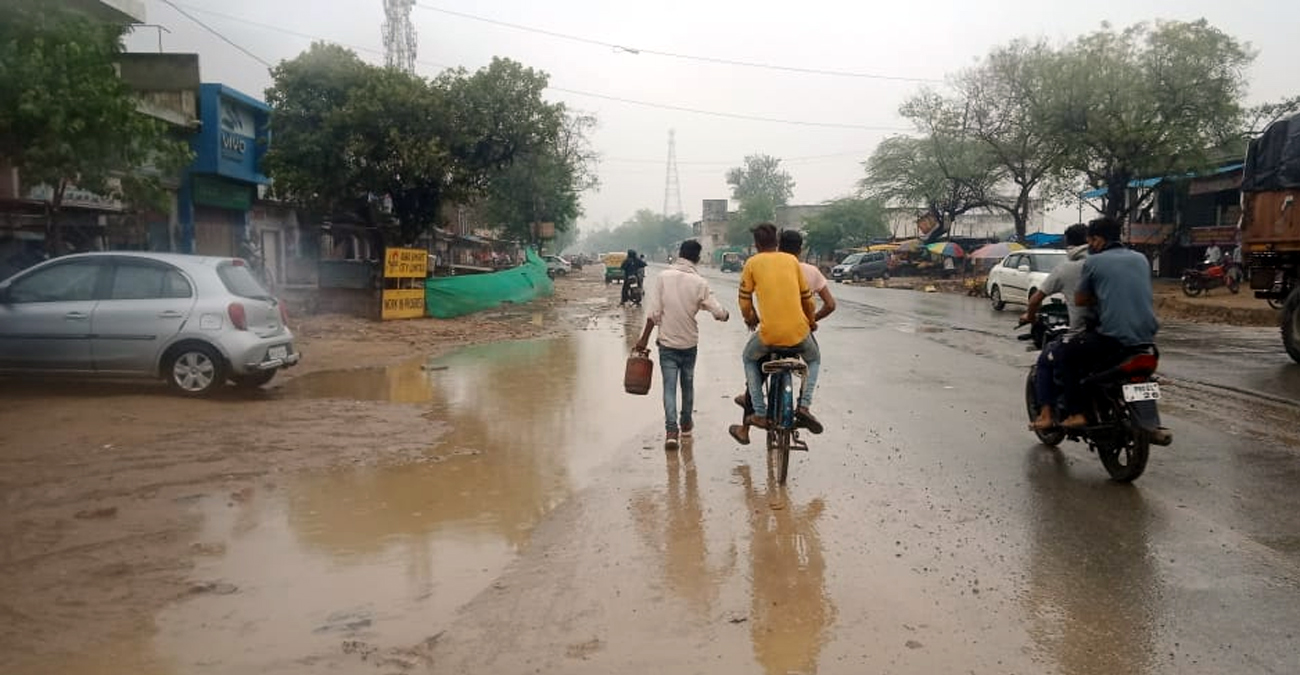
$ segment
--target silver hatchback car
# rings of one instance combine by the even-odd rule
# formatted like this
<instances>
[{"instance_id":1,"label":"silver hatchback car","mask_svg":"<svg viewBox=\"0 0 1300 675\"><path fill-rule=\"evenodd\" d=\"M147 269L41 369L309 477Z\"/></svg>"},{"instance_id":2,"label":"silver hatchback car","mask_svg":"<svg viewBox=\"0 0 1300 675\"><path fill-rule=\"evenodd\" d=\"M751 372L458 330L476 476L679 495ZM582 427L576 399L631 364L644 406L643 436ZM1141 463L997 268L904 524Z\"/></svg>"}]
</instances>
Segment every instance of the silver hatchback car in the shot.
<instances>
[{"instance_id":1,"label":"silver hatchback car","mask_svg":"<svg viewBox=\"0 0 1300 675\"><path fill-rule=\"evenodd\" d=\"M0 372L160 377L181 394L196 396L212 394L229 380L242 387L258 387L270 381L279 369L295 365L301 357L294 347L283 305L269 294L241 259L138 252L98 252L59 257L30 268L0 283Z\"/></svg>"}]
</instances>

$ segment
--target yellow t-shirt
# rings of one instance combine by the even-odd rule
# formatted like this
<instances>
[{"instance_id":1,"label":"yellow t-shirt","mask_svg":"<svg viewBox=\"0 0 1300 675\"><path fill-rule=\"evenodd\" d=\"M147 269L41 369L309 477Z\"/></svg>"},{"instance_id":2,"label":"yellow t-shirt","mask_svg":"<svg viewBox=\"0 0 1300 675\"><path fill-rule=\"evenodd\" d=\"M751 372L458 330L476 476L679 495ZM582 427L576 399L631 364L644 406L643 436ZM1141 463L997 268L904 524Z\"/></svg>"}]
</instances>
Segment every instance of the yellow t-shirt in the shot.
<instances>
[{"instance_id":1,"label":"yellow t-shirt","mask_svg":"<svg viewBox=\"0 0 1300 675\"><path fill-rule=\"evenodd\" d=\"M812 295L797 258L790 254L778 252L763 252L755 255L747 261L742 271L739 295L739 302L743 317L751 317L754 312L754 296L758 297L760 312L759 338L766 346L791 347L800 344L809 334L815 311Z\"/></svg>"}]
</instances>

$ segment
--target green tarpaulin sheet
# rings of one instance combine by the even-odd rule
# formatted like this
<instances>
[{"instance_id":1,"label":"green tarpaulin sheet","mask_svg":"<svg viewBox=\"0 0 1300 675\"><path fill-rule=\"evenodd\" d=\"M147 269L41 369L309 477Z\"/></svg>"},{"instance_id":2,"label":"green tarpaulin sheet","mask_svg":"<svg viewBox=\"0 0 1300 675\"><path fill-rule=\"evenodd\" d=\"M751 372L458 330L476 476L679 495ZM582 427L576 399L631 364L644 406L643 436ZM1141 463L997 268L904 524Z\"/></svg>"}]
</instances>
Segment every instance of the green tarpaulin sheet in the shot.
<instances>
[{"instance_id":1,"label":"green tarpaulin sheet","mask_svg":"<svg viewBox=\"0 0 1300 675\"><path fill-rule=\"evenodd\" d=\"M547 274L546 264L533 250L526 252L526 262L521 266L494 273L426 279L426 311L428 315L439 318L452 318L494 308L504 303L526 303L538 297L551 295L554 291L553 283Z\"/></svg>"}]
</instances>

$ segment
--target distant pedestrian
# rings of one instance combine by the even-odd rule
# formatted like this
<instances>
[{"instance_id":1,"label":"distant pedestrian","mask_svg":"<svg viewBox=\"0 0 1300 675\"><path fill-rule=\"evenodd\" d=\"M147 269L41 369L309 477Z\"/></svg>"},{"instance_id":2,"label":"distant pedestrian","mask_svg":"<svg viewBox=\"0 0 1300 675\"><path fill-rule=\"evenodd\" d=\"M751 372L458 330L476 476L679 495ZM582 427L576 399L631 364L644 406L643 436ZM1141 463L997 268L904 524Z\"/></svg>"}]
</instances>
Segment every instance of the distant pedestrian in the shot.
<instances>
[{"instance_id":1,"label":"distant pedestrian","mask_svg":"<svg viewBox=\"0 0 1300 675\"><path fill-rule=\"evenodd\" d=\"M717 321L728 321L729 314L712 293L707 282L696 269L703 246L694 239L681 243L678 257L668 269L656 275L647 303L647 319L643 333L636 345L636 349L645 351L655 326L659 327L658 345L663 383L663 399L666 433L665 448L671 450L679 447L680 437L691 437L693 429L694 370L697 356L699 335L696 314L701 310L708 310ZM677 393L679 382L681 393L679 414Z\"/></svg>"}]
</instances>

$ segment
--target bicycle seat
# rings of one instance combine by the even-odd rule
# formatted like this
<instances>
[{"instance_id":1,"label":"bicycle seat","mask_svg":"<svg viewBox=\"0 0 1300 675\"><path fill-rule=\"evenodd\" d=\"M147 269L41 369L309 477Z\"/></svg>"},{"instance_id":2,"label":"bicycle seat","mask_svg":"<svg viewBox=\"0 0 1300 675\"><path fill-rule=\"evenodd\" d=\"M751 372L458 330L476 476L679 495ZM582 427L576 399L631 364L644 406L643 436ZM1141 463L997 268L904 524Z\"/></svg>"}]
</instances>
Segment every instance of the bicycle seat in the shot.
<instances>
[{"instance_id":1,"label":"bicycle seat","mask_svg":"<svg viewBox=\"0 0 1300 675\"><path fill-rule=\"evenodd\" d=\"M788 358L782 358L770 359L762 363L762 372L769 374L780 372L796 372L801 374L806 373L807 368L807 364L798 358Z\"/></svg>"}]
</instances>

